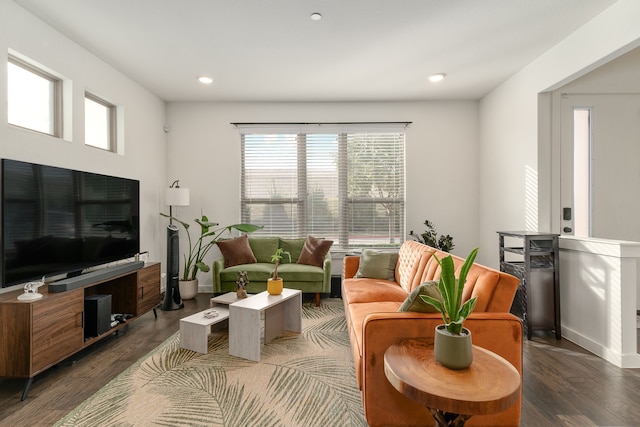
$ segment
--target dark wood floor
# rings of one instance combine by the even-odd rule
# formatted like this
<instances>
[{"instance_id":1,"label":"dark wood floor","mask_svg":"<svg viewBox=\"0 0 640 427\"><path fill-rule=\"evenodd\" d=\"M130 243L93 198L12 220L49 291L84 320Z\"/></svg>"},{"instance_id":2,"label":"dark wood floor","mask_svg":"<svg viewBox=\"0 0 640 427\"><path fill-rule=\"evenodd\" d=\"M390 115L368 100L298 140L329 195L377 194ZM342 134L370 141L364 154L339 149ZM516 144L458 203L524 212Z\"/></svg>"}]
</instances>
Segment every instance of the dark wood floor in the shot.
<instances>
[{"instance_id":1,"label":"dark wood floor","mask_svg":"<svg viewBox=\"0 0 640 427\"><path fill-rule=\"evenodd\" d=\"M621 369L595 356L566 340L556 340L550 333L549 336L535 335L534 339L525 343L524 395L521 427L570 426L580 427L597 426L640 426L640 369ZM185 301L185 308L177 311L158 311L158 319L149 313L134 321L117 336L106 338L81 354L37 376L26 400L20 402L23 380L0 380L0 426L50 426L142 356L153 349L179 329L179 319L187 315L207 308L209 295L201 294L194 300Z\"/></svg>"}]
</instances>

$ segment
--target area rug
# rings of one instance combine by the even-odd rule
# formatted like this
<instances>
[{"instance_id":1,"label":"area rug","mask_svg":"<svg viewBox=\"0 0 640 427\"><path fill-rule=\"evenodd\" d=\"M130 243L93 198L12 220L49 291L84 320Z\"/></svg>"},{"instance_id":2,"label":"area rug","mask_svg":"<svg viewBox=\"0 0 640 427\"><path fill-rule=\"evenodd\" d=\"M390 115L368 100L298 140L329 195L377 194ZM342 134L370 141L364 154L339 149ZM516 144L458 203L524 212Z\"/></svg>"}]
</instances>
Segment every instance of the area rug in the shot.
<instances>
[{"instance_id":1,"label":"area rug","mask_svg":"<svg viewBox=\"0 0 640 427\"><path fill-rule=\"evenodd\" d=\"M157 348L137 362L60 420L55 426L213 426L236 427L242 426L287 427L367 426L362 408L360 393L355 380L342 302L338 299L324 299L320 307L310 304L303 304L303 332L299 334L286 334L261 347L262 352L260 363L228 355L228 330L217 331L210 337L208 355L179 348L179 332L173 335Z\"/></svg>"}]
</instances>

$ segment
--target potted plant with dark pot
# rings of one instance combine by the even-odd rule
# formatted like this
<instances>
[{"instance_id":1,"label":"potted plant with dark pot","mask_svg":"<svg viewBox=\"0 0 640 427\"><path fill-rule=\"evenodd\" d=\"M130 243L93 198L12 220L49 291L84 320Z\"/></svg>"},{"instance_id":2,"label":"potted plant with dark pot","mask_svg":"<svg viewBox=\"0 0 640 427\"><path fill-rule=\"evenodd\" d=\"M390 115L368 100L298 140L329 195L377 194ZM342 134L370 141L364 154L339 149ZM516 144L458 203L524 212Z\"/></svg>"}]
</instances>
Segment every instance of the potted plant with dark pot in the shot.
<instances>
[{"instance_id":1,"label":"potted plant with dark pot","mask_svg":"<svg viewBox=\"0 0 640 427\"><path fill-rule=\"evenodd\" d=\"M200 226L200 236L193 242L189 232L190 224L172 216L161 213L161 215L174 220L181 224L185 229L188 241L189 251L183 254L184 266L180 280L180 294L183 299L191 299L197 294L198 284L197 275L199 271L206 272L210 272L210 267L204 261L205 257L211 249L225 234L235 230L244 233L250 233L255 231L264 227L251 224L235 224L222 227L218 227L220 223L210 222L207 216L203 214L201 218L193 220Z\"/></svg>"},{"instance_id":2,"label":"potted plant with dark pot","mask_svg":"<svg viewBox=\"0 0 640 427\"><path fill-rule=\"evenodd\" d=\"M272 277L268 279L267 284L267 290L269 294L274 295L280 295L282 292L284 286L282 278L278 276L278 267L282 258L285 253L289 258L289 262L291 262L291 257L290 253L281 248L278 248L275 253L271 256L271 260L275 265Z\"/></svg>"},{"instance_id":3,"label":"potted plant with dark pot","mask_svg":"<svg viewBox=\"0 0 640 427\"><path fill-rule=\"evenodd\" d=\"M454 248L453 237L449 235L438 235L435 225L430 220L425 220L424 224L427 229L422 233L418 234L411 230L409 234L413 239L421 243L446 252L450 252Z\"/></svg>"},{"instance_id":4,"label":"potted plant with dark pot","mask_svg":"<svg viewBox=\"0 0 640 427\"><path fill-rule=\"evenodd\" d=\"M462 304L462 295L467 275L476 257L479 248L475 248L469 254L462 265L458 279L455 275L455 269L453 258L449 255L441 260L434 256L441 267L441 274L438 288L442 297L442 302L435 298L425 295L421 295L422 300L436 308L442 315L445 324L436 326L434 342L434 353L436 360L444 366L453 369L464 369L471 365L473 359L471 333L463 324L465 320L472 312L475 307L477 297L472 298Z\"/></svg>"}]
</instances>

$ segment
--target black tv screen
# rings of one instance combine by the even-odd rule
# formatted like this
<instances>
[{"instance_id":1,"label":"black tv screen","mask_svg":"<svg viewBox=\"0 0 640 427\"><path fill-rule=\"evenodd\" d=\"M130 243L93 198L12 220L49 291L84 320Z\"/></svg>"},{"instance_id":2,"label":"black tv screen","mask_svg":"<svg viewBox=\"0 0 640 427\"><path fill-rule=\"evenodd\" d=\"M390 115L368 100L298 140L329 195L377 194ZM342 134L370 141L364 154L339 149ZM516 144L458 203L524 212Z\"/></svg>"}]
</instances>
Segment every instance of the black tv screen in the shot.
<instances>
[{"instance_id":1,"label":"black tv screen","mask_svg":"<svg viewBox=\"0 0 640 427\"><path fill-rule=\"evenodd\" d=\"M2 273L2 288L63 273L76 274L89 267L131 257L139 252L139 181L87 172L6 159L2 159L2 246L3 250Z\"/></svg>"}]
</instances>

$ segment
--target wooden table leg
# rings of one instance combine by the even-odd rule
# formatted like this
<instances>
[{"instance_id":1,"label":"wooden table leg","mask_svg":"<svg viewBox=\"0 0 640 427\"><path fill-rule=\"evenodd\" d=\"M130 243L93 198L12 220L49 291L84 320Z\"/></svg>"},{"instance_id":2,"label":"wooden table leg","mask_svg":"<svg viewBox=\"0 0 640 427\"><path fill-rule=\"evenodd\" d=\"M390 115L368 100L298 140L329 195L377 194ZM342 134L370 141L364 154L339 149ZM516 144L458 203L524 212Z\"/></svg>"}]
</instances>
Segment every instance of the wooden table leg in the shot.
<instances>
[{"instance_id":1,"label":"wooden table leg","mask_svg":"<svg viewBox=\"0 0 640 427\"><path fill-rule=\"evenodd\" d=\"M430 412L436 422L436 427L464 427L466 421L472 417L472 415L468 415L460 414L450 413L436 409L431 408L427 408Z\"/></svg>"}]
</instances>

